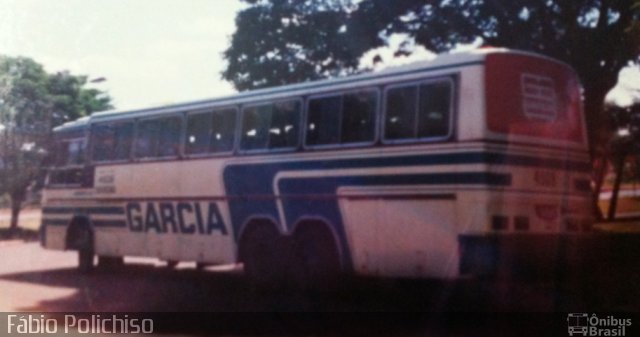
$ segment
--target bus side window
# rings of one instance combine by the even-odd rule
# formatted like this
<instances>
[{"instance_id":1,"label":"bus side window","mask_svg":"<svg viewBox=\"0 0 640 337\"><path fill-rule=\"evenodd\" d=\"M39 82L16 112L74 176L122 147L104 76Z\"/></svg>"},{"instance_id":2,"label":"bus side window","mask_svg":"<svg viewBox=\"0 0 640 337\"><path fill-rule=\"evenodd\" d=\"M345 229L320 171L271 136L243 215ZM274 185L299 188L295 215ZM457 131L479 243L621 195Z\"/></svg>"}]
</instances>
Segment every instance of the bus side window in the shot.
<instances>
[{"instance_id":1,"label":"bus side window","mask_svg":"<svg viewBox=\"0 0 640 337\"><path fill-rule=\"evenodd\" d=\"M386 102L385 131L385 139L392 140L410 138L415 138L415 126L417 95L417 86L408 86L404 87L394 88L387 91Z\"/></svg>"},{"instance_id":2,"label":"bus side window","mask_svg":"<svg viewBox=\"0 0 640 337\"><path fill-rule=\"evenodd\" d=\"M341 144L355 143L370 142L374 140L375 130L374 132L378 94L374 91L363 91L344 95L343 102L341 132Z\"/></svg>"},{"instance_id":3,"label":"bus side window","mask_svg":"<svg viewBox=\"0 0 640 337\"><path fill-rule=\"evenodd\" d=\"M128 122L126 123L106 124L94 126L92 130L92 159L97 162L119 160L127 160L129 157L133 134L133 123Z\"/></svg>"},{"instance_id":4,"label":"bus side window","mask_svg":"<svg viewBox=\"0 0 640 337\"><path fill-rule=\"evenodd\" d=\"M243 115L241 141L240 147L244 150L258 150L267 148L269 139L269 130L273 108L273 104L266 104L264 105L247 107L243 109Z\"/></svg>"},{"instance_id":5,"label":"bus side window","mask_svg":"<svg viewBox=\"0 0 640 337\"><path fill-rule=\"evenodd\" d=\"M187 120L187 130L185 150L186 154L202 154L207 152L208 150L211 135L212 121L212 117L210 113L198 113L194 114L188 115Z\"/></svg>"},{"instance_id":6,"label":"bus side window","mask_svg":"<svg viewBox=\"0 0 640 337\"><path fill-rule=\"evenodd\" d=\"M160 120L160 125L161 129L158 135L158 144L156 156L161 157L173 157L179 155L180 151L180 139L182 127L182 121L181 117L176 116L172 117L164 118Z\"/></svg>"},{"instance_id":7,"label":"bus side window","mask_svg":"<svg viewBox=\"0 0 640 337\"><path fill-rule=\"evenodd\" d=\"M133 141L133 125L132 121L127 123L120 123L115 126L114 135L115 141L112 159L117 160L125 160L129 159L131 150L131 146Z\"/></svg>"},{"instance_id":8,"label":"bus side window","mask_svg":"<svg viewBox=\"0 0 640 337\"><path fill-rule=\"evenodd\" d=\"M138 122L137 129L137 137L135 143L135 156L138 158L147 158L154 157L156 153L158 136L161 131L161 125L160 120L156 119L151 120L145 120Z\"/></svg>"},{"instance_id":9,"label":"bus side window","mask_svg":"<svg viewBox=\"0 0 640 337\"><path fill-rule=\"evenodd\" d=\"M299 140L300 110L300 101L287 101L275 103L271 121L271 126L269 130L270 137L269 142L269 149L293 148L298 146Z\"/></svg>"},{"instance_id":10,"label":"bus side window","mask_svg":"<svg viewBox=\"0 0 640 337\"><path fill-rule=\"evenodd\" d=\"M436 82L438 83L424 84L420 86L420 97L419 104L420 108L418 116L417 131L417 138L446 137L449 133L451 94L451 86L449 82Z\"/></svg>"},{"instance_id":11,"label":"bus side window","mask_svg":"<svg viewBox=\"0 0 640 337\"><path fill-rule=\"evenodd\" d=\"M211 122L212 126L211 135L209 146L209 152L227 152L233 150L236 122L237 109L233 108L221 110L214 111L211 117Z\"/></svg>"},{"instance_id":12,"label":"bus side window","mask_svg":"<svg viewBox=\"0 0 640 337\"><path fill-rule=\"evenodd\" d=\"M418 85L406 85L389 89L386 94L385 126L384 133L384 140L409 140L447 137L450 131L451 97L451 84L447 81L439 81L441 82L426 83Z\"/></svg>"},{"instance_id":13,"label":"bus side window","mask_svg":"<svg viewBox=\"0 0 640 337\"><path fill-rule=\"evenodd\" d=\"M332 96L310 99L308 105L308 114L307 119L305 144L311 146L337 144L340 142L341 118L342 101L343 97L341 95Z\"/></svg>"},{"instance_id":14,"label":"bus side window","mask_svg":"<svg viewBox=\"0 0 640 337\"><path fill-rule=\"evenodd\" d=\"M138 132L136 140L135 151L137 158L170 157L178 156L179 152L182 120L178 115L170 117L146 120L143 120L138 123Z\"/></svg>"},{"instance_id":15,"label":"bus side window","mask_svg":"<svg viewBox=\"0 0 640 337\"><path fill-rule=\"evenodd\" d=\"M113 150L115 143L115 134L113 126L109 124L105 124L101 125L97 125L93 126L91 133L92 141L92 160L98 162L111 160L113 155Z\"/></svg>"}]
</instances>

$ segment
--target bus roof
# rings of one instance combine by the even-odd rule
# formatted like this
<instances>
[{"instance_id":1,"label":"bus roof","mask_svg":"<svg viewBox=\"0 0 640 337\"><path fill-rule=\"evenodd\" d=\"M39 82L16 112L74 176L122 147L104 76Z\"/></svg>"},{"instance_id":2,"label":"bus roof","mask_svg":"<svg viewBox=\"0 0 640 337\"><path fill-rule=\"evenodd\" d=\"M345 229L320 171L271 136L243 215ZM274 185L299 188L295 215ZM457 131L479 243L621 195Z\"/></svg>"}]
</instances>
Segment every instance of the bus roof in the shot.
<instances>
[{"instance_id":1,"label":"bus roof","mask_svg":"<svg viewBox=\"0 0 640 337\"><path fill-rule=\"evenodd\" d=\"M85 116L75 120L67 122L61 125L54 128L53 131L56 132L66 132L79 131L85 128L89 123L91 116Z\"/></svg>"},{"instance_id":2,"label":"bus roof","mask_svg":"<svg viewBox=\"0 0 640 337\"><path fill-rule=\"evenodd\" d=\"M521 54L543 58L557 62L557 61L539 54L502 48L482 48L467 52L442 54L430 60L420 61L405 65L389 67L380 71L344 77L286 85L237 93L220 97L146 108L125 110L113 110L95 113L90 116L66 123L55 128L53 132L62 132L87 127L90 123L104 121L151 116L158 114L176 112L198 110L218 106L224 107L230 105L247 103L261 100L283 98L290 95L303 95L329 88L346 85L353 83L361 83L371 80L417 72L442 69L451 67L482 64L489 54L504 53Z\"/></svg>"}]
</instances>

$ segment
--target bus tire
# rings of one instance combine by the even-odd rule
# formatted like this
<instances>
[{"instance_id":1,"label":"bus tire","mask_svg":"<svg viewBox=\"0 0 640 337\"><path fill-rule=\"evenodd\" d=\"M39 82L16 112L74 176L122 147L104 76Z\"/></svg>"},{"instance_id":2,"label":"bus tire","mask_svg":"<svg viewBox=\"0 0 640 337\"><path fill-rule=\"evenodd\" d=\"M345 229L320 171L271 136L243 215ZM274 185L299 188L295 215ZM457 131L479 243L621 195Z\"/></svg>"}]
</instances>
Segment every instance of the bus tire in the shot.
<instances>
[{"instance_id":1,"label":"bus tire","mask_svg":"<svg viewBox=\"0 0 640 337\"><path fill-rule=\"evenodd\" d=\"M214 265L210 263L200 262L196 262L196 270L199 271L203 271L208 267Z\"/></svg>"},{"instance_id":2,"label":"bus tire","mask_svg":"<svg viewBox=\"0 0 640 337\"><path fill-rule=\"evenodd\" d=\"M285 278L285 269L283 255L283 238L274 226L266 223L262 223L251 227L246 230L241 239L239 252L240 258L244 265L244 272L249 281L254 285L263 288L271 288L282 284Z\"/></svg>"},{"instance_id":3,"label":"bus tire","mask_svg":"<svg viewBox=\"0 0 640 337\"><path fill-rule=\"evenodd\" d=\"M124 258L120 256L98 256L98 268L108 270L112 270L120 268L124 265Z\"/></svg>"},{"instance_id":4,"label":"bus tire","mask_svg":"<svg viewBox=\"0 0 640 337\"><path fill-rule=\"evenodd\" d=\"M293 237L293 249L292 256L293 260L292 270L295 281L300 288L312 290L330 290L336 287L342 275L340 257L336 243L332 234L325 224L317 223L311 223L306 225L304 224L297 229Z\"/></svg>"},{"instance_id":5,"label":"bus tire","mask_svg":"<svg viewBox=\"0 0 640 337\"><path fill-rule=\"evenodd\" d=\"M84 226L79 228L76 234L75 241L77 245L78 249L78 271L83 274L90 273L94 268L94 250L93 235L91 231L88 226Z\"/></svg>"}]
</instances>

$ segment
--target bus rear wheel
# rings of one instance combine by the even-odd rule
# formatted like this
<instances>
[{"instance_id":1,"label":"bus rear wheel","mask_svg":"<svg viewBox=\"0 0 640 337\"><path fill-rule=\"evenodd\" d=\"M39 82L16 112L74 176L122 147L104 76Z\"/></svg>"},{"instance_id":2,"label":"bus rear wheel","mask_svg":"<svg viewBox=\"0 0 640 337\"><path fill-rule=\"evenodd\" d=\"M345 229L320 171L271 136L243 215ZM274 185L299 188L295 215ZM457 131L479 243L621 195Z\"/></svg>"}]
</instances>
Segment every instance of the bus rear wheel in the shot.
<instances>
[{"instance_id":1,"label":"bus rear wheel","mask_svg":"<svg viewBox=\"0 0 640 337\"><path fill-rule=\"evenodd\" d=\"M334 239L330 231L322 225L312 225L299 228L294 235L293 240L293 263L292 267L295 281L301 287L305 289L316 290L330 290L336 287L339 281L341 274L341 266L339 253Z\"/></svg>"},{"instance_id":2,"label":"bus rear wheel","mask_svg":"<svg viewBox=\"0 0 640 337\"><path fill-rule=\"evenodd\" d=\"M244 265L244 273L252 284L261 287L273 287L283 283L285 275L283 240L283 238L274 226L266 225L259 225L249 229L244 235L240 244L240 258Z\"/></svg>"}]
</instances>

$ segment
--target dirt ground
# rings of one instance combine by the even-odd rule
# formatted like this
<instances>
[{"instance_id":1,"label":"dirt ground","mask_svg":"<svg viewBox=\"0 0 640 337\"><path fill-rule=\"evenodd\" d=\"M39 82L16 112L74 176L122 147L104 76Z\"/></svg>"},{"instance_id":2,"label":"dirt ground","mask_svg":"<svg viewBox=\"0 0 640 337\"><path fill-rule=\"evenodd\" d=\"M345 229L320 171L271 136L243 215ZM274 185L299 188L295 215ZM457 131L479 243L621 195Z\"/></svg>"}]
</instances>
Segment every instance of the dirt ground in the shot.
<instances>
[{"instance_id":1,"label":"dirt ground","mask_svg":"<svg viewBox=\"0 0 640 337\"><path fill-rule=\"evenodd\" d=\"M37 230L40 225L41 216L41 212L40 208L26 208L21 211L19 217L19 226L24 229L33 230ZM3 208L5 209L0 209L0 228L8 228L10 224L11 213L10 209Z\"/></svg>"}]
</instances>

